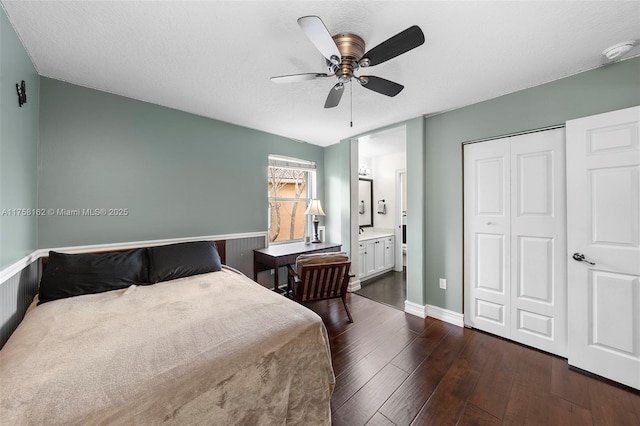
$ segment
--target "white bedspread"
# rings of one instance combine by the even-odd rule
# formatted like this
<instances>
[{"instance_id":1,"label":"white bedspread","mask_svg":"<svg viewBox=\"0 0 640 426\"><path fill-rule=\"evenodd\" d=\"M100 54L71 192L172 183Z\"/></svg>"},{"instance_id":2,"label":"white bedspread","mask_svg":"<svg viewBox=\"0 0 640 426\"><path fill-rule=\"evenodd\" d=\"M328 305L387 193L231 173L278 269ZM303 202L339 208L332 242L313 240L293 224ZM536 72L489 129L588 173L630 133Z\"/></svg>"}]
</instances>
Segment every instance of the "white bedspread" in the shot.
<instances>
[{"instance_id":1,"label":"white bedspread","mask_svg":"<svg viewBox=\"0 0 640 426\"><path fill-rule=\"evenodd\" d=\"M30 312L0 352L0 424L180 424L223 425L321 425L330 423L330 397L334 381L326 329L316 314L233 271L216 272L147 286L132 286L126 289L59 300L43 304Z\"/></svg>"}]
</instances>

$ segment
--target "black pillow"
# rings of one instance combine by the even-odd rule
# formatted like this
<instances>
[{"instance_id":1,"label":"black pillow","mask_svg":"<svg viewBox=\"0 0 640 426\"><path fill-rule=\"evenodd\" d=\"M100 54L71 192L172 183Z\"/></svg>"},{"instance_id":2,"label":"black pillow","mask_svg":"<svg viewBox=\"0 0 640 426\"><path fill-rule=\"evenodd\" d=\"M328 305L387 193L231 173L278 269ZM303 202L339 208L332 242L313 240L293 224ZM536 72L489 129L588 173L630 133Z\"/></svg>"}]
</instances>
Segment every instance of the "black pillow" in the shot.
<instances>
[{"instance_id":1,"label":"black pillow","mask_svg":"<svg viewBox=\"0 0 640 426\"><path fill-rule=\"evenodd\" d=\"M171 280L198 274L221 271L221 262L217 247L214 241L199 241L152 247L147 249L149 261L149 282L154 283Z\"/></svg>"},{"instance_id":2,"label":"black pillow","mask_svg":"<svg viewBox=\"0 0 640 426\"><path fill-rule=\"evenodd\" d=\"M148 278L145 249L135 249L117 253L93 254L67 254L50 251L48 263L41 279L39 293L39 304L58 299L87 294L99 293L128 287L133 284L143 284L148 283Z\"/></svg>"}]
</instances>

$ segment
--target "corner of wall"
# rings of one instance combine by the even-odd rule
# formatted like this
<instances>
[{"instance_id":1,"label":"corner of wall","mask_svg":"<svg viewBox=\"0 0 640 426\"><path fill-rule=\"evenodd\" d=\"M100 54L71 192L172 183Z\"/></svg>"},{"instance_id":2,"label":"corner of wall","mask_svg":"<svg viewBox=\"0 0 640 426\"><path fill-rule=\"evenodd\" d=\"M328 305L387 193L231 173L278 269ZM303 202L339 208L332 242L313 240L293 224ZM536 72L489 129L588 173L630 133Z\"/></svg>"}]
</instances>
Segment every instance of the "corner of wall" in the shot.
<instances>
[{"instance_id":1,"label":"corner of wall","mask_svg":"<svg viewBox=\"0 0 640 426\"><path fill-rule=\"evenodd\" d=\"M350 228L351 218L351 207L350 209L351 197L351 144L350 140L344 140L337 144L331 145L325 148L324 165L325 165L324 174L325 199L327 216L325 216L325 223L328 237L332 242L341 243L343 246L343 250L350 254L351 250L350 244L351 240L351 232Z\"/></svg>"},{"instance_id":2,"label":"corner of wall","mask_svg":"<svg viewBox=\"0 0 640 426\"><path fill-rule=\"evenodd\" d=\"M37 246L37 218L36 214L37 202L39 123L39 94L40 78L27 52L13 28L4 9L0 8L0 28L2 43L0 54L0 64L3 84L0 88L0 149L2 153L0 172L0 210L4 211L0 219L0 225L2 236L0 243L0 268L9 265L34 251ZM25 81L27 102L19 106L14 85Z\"/></svg>"},{"instance_id":3,"label":"corner of wall","mask_svg":"<svg viewBox=\"0 0 640 426\"><path fill-rule=\"evenodd\" d=\"M423 257L424 253L425 225L425 172L424 168L425 160L425 121L422 116L406 122L407 176L407 299L413 303L420 305L426 305L425 273Z\"/></svg>"}]
</instances>

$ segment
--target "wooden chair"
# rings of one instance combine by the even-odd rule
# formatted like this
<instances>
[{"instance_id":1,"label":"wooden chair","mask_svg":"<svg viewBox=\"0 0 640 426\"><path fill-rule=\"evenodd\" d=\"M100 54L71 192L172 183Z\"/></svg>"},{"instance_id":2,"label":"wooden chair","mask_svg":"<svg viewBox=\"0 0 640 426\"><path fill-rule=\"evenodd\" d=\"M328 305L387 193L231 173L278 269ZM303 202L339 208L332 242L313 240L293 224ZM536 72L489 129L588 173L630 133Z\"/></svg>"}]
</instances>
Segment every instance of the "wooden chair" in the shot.
<instances>
[{"instance_id":1,"label":"wooden chair","mask_svg":"<svg viewBox=\"0 0 640 426\"><path fill-rule=\"evenodd\" d=\"M338 262L306 264L301 266L299 274L290 264L288 268L289 272L289 290L291 291L293 299L300 303L336 298L341 298L351 324L353 321L349 308L346 302L346 296L349 279L354 275L349 274L351 262L349 261Z\"/></svg>"}]
</instances>

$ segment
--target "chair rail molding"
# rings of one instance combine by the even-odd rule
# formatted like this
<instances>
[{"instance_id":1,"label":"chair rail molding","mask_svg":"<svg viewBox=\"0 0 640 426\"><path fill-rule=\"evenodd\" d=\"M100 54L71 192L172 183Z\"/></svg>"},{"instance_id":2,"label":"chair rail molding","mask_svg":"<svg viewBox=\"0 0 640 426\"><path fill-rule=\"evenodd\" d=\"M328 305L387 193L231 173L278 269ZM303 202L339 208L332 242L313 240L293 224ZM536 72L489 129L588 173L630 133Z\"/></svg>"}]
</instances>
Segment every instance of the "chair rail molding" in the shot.
<instances>
[{"instance_id":1,"label":"chair rail molding","mask_svg":"<svg viewBox=\"0 0 640 426\"><path fill-rule=\"evenodd\" d=\"M49 251L54 251L74 254L101 251L125 249L131 249L178 243L207 240L228 240L259 237L264 238L265 242L265 247L268 243L268 232L253 232L251 233L242 233L201 236L177 238L114 243L90 245L60 247L37 249L30 254L10 265L0 271L0 285L16 274L44 256L48 256Z\"/></svg>"}]
</instances>

